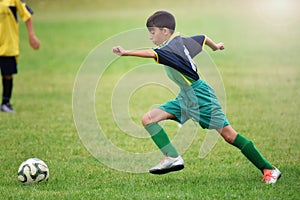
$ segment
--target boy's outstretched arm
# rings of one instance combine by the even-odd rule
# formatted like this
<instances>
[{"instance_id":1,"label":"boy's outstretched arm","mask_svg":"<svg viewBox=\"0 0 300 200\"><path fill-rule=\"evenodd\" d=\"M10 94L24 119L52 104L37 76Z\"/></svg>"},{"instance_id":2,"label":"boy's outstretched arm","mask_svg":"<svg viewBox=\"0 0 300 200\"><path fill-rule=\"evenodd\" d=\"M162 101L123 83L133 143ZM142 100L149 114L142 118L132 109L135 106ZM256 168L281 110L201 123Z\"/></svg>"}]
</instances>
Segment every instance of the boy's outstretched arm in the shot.
<instances>
[{"instance_id":1,"label":"boy's outstretched arm","mask_svg":"<svg viewBox=\"0 0 300 200\"><path fill-rule=\"evenodd\" d=\"M224 50L225 46L224 48L224 43L220 42L221 43L216 43L211 39L208 37L206 37L206 41L205 44L210 47L213 51L220 50Z\"/></svg>"},{"instance_id":2,"label":"boy's outstretched arm","mask_svg":"<svg viewBox=\"0 0 300 200\"><path fill-rule=\"evenodd\" d=\"M147 58L156 58L156 56L154 52L154 51L147 49L149 50L126 50L122 47L120 46L117 46L113 47L112 51L116 54L120 56L133 56Z\"/></svg>"}]
</instances>

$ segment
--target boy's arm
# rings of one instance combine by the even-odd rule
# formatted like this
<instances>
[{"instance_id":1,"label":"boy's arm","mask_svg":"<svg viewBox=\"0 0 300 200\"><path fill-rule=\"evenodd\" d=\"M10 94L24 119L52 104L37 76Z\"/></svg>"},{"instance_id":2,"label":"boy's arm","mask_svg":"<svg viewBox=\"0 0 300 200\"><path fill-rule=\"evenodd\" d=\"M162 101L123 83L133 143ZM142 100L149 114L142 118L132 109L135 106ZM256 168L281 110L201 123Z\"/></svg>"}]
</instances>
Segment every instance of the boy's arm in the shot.
<instances>
[{"instance_id":1,"label":"boy's arm","mask_svg":"<svg viewBox=\"0 0 300 200\"><path fill-rule=\"evenodd\" d=\"M39 49L40 45L40 41L39 40L36 36L34 32L34 31L31 18L30 18L25 22L27 29L28 33L29 41L30 44L33 49Z\"/></svg>"},{"instance_id":2,"label":"boy's arm","mask_svg":"<svg viewBox=\"0 0 300 200\"><path fill-rule=\"evenodd\" d=\"M224 50L225 46L224 48L224 43L220 42L221 43L216 43L211 39L208 37L206 37L206 39L205 44L210 47L213 51L220 50Z\"/></svg>"},{"instance_id":3,"label":"boy's arm","mask_svg":"<svg viewBox=\"0 0 300 200\"><path fill-rule=\"evenodd\" d=\"M113 52L118 55L121 56L133 56L147 58L156 58L156 53L155 55L154 51L147 49L149 50L126 50L120 46L115 46L117 47L113 47Z\"/></svg>"}]
</instances>

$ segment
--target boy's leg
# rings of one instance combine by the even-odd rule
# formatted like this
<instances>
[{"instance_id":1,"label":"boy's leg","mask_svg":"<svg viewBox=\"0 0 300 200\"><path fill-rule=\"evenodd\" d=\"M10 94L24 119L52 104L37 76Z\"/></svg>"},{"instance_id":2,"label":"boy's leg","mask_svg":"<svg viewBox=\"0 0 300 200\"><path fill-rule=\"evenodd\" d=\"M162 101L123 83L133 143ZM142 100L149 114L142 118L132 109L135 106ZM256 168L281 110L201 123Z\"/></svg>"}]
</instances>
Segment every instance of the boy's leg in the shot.
<instances>
[{"instance_id":1,"label":"boy's leg","mask_svg":"<svg viewBox=\"0 0 300 200\"><path fill-rule=\"evenodd\" d=\"M150 169L149 172L153 174L165 174L170 172L182 170L184 167L184 161L175 148L172 144L168 136L164 130L160 125L155 122L145 126L145 129L150 133L151 137L154 142L159 148L164 155L166 156L164 160L159 163L155 166Z\"/></svg>"},{"instance_id":2,"label":"boy's leg","mask_svg":"<svg viewBox=\"0 0 300 200\"><path fill-rule=\"evenodd\" d=\"M167 112L156 108L143 115L142 121L143 125L150 135L152 139L154 142L162 152L165 156L175 157L179 156L178 152L172 144L167 134L163 128L157 123L162 120L171 119L175 117L171 114Z\"/></svg>"},{"instance_id":3,"label":"boy's leg","mask_svg":"<svg viewBox=\"0 0 300 200\"><path fill-rule=\"evenodd\" d=\"M254 145L253 142L240 134L239 134L229 125L222 129L218 130L220 132L222 137L229 143L241 150L241 151L249 161L251 161L257 168L263 172L264 169L273 169L273 167L261 154Z\"/></svg>"},{"instance_id":4,"label":"boy's leg","mask_svg":"<svg viewBox=\"0 0 300 200\"><path fill-rule=\"evenodd\" d=\"M231 144L236 147L240 149L247 159L253 163L264 175L263 179L262 180L269 184L270 183L274 183L280 178L281 174L281 172L276 168L269 163L261 154L257 149L253 143L253 142L248 139L240 134L236 133L234 129L230 126L231 125L225 127L221 130L218 130L221 134L224 139Z\"/></svg>"},{"instance_id":5,"label":"boy's leg","mask_svg":"<svg viewBox=\"0 0 300 200\"><path fill-rule=\"evenodd\" d=\"M171 119L175 117L174 116L162 110L158 109L154 109L144 115L142 121L143 124L145 128L151 136L152 139L157 146L166 157L164 160L157 165L150 169L149 172L155 174L164 174L169 172L176 171L180 170L184 168L184 162L174 146L172 144L167 134L163 128L158 124L159 121L167 119Z\"/></svg>"},{"instance_id":6,"label":"boy's leg","mask_svg":"<svg viewBox=\"0 0 300 200\"><path fill-rule=\"evenodd\" d=\"M273 169L273 167L261 154L257 149L251 140L248 139L240 134L238 134L232 145L235 146L240 149L243 154L260 170L263 172L264 169Z\"/></svg>"},{"instance_id":7,"label":"boy's leg","mask_svg":"<svg viewBox=\"0 0 300 200\"><path fill-rule=\"evenodd\" d=\"M177 151L173 145L172 144L167 134L163 128L157 123L150 123L145 126L145 128L151 136L152 139L157 146L162 152L164 155L172 157L178 157L179 155Z\"/></svg>"}]
</instances>

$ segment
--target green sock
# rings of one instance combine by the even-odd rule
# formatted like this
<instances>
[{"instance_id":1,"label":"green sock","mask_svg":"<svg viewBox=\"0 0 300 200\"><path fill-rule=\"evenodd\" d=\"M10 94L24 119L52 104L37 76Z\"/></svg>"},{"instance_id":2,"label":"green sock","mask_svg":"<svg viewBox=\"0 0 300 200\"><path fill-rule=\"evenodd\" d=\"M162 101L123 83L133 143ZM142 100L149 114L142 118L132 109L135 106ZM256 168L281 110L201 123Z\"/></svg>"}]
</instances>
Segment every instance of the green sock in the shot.
<instances>
[{"instance_id":1,"label":"green sock","mask_svg":"<svg viewBox=\"0 0 300 200\"><path fill-rule=\"evenodd\" d=\"M149 133L150 134L152 139L164 155L168 156L175 157L179 156L179 154L175 148L172 144L168 136L162 127L157 123L146 124L145 128Z\"/></svg>"},{"instance_id":2,"label":"green sock","mask_svg":"<svg viewBox=\"0 0 300 200\"><path fill-rule=\"evenodd\" d=\"M253 143L253 142L249 140L243 136L239 134L238 134L235 140L232 145L233 145L240 149L242 153L246 156L247 159L253 163L256 167L262 171L264 170L262 169L273 169L273 167L261 154L256 148Z\"/></svg>"}]
</instances>

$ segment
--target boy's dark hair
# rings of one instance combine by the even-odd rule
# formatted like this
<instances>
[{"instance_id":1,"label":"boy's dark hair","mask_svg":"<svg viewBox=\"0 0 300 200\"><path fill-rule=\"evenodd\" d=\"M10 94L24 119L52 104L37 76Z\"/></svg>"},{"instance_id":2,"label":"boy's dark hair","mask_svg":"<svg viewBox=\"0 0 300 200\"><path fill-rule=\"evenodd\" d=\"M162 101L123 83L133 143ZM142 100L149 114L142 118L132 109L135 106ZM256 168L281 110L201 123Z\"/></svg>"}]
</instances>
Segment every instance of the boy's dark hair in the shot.
<instances>
[{"instance_id":1,"label":"boy's dark hair","mask_svg":"<svg viewBox=\"0 0 300 200\"><path fill-rule=\"evenodd\" d=\"M158 11L149 17L146 23L146 25L148 29L152 27L165 28L167 28L171 30L171 33L173 33L175 29L176 24L174 16L170 13L166 11Z\"/></svg>"}]
</instances>

